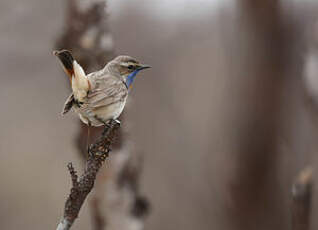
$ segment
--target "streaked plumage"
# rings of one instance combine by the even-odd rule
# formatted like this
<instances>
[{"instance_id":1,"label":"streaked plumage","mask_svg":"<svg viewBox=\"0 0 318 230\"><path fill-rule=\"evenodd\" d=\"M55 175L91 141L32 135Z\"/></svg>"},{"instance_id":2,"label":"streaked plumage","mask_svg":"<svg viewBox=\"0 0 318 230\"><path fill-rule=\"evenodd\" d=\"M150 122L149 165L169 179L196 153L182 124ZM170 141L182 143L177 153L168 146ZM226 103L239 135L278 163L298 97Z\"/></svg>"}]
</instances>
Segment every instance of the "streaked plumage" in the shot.
<instances>
[{"instance_id":1,"label":"streaked plumage","mask_svg":"<svg viewBox=\"0 0 318 230\"><path fill-rule=\"evenodd\" d=\"M134 58L127 56L119 56L110 62L101 70L86 75L82 68L72 57L69 51L63 50L54 53L60 60L63 65L65 72L69 75L73 92L67 99L62 113L65 114L71 109L72 109L79 114L81 120L86 124L94 126L100 126L106 124L107 121L111 119L117 119L123 110L128 96L129 88L137 73L143 69L149 68L149 66L139 64Z\"/></svg>"}]
</instances>

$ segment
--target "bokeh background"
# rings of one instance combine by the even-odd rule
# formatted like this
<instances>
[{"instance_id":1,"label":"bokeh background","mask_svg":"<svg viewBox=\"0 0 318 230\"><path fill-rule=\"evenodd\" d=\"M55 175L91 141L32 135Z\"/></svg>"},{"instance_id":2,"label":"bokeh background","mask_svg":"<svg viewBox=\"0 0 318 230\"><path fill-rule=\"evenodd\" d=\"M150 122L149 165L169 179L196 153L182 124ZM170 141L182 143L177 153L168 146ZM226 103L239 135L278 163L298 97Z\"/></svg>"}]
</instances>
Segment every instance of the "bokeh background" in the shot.
<instances>
[{"instance_id":1,"label":"bokeh background","mask_svg":"<svg viewBox=\"0 0 318 230\"><path fill-rule=\"evenodd\" d=\"M124 126L129 126L129 137L136 149L143 157L143 169L139 184L142 192L148 199L151 205L150 215L145 219L145 228L154 230L227 229L291 229L291 188L296 175L308 164L315 169L318 164L317 151L318 125L318 5L317 1L275 0L266 1L238 0L178 0L174 1L118 0L107 0L108 22L115 54L129 54L154 67L139 75L131 92L131 100L126 109ZM65 28L66 2L61 0L1 0L0 5L0 103L1 107L0 124L0 217L1 229L11 230L22 229L54 229L61 217L65 200L70 188L70 179L65 165L72 160L80 171L82 164L73 141L79 131L77 115L70 114L62 118L59 113L70 90L59 64L52 53L56 41ZM92 220L86 202L73 229L92 229ZM313 192L311 229L318 228L316 188ZM313 171L313 181L317 182L317 172Z\"/></svg>"}]
</instances>

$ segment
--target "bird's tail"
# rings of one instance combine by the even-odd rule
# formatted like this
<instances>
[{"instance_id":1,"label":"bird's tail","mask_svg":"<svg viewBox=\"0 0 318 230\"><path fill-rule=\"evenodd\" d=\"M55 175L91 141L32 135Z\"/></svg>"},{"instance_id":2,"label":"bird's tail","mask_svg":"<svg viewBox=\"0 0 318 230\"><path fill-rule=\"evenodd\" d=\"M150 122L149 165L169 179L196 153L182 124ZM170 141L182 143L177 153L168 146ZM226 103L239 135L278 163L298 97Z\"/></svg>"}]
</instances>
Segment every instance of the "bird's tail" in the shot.
<instances>
[{"instance_id":1,"label":"bird's tail","mask_svg":"<svg viewBox=\"0 0 318 230\"><path fill-rule=\"evenodd\" d=\"M79 102L83 102L90 88L90 84L85 73L83 69L74 59L71 54L70 51L66 50L62 50L60 51L54 51L53 54L57 56L62 64L62 65L70 80L74 96L74 99Z\"/></svg>"},{"instance_id":2,"label":"bird's tail","mask_svg":"<svg viewBox=\"0 0 318 230\"><path fill-rule=\"evenodd\" d=\"M70 51L66 50L62 50L60 51L55 51L52 53L56 56L57 56L61 63L65 72L68 76L71 83L72 83L72 77L74 73L74 69L73 65L74 59Z\"/></svg>"}]
</instances>

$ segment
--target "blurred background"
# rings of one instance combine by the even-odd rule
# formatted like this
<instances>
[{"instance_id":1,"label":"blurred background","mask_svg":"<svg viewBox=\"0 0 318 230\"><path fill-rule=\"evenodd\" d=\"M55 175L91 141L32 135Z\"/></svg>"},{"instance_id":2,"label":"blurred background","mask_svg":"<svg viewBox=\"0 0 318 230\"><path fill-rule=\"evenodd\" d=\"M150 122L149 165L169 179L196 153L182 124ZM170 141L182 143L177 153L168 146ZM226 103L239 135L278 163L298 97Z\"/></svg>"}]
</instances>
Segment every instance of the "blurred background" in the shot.
<instances>
[{"instance_id":1,"label":"blurred background","mask_svg":"<svg viewBox=\"0 0 318 230\"><path fill-rule=\"evenodd\" d=\"M110 208L109 203L101 201L99 209L107 209L104 229L150 229L154 230L227 229L262 230L291 228L291 188L297 174L309 164L314 170L318 164L317 150L318 126L318 1L276 0L199 0L152 1L138 0L107 0L107 6L101 10L105 17L102 26L107 24L107 36L102 44L109 52L104 64L114 55L127 54L154 67L138 76L131 92L122 127L128 130L125 139L137 155L138 167L142 168L138 182L138 190L150 203L150 213L132 228L115 225L111 212L123 204L119 196L119 202ZM0 5L0 102L1 106L0 133L0 215L1 229L55 229L63 213L64 202L69 192L71 183L66 167L71 160L80 172L83 167L76 143L81 128L77 116L73 113L61 118L60 112L70 91L66 78L52 52L62 35L72 27L81 26L73 23L68 10L71 6L68 1L30 0L1 0ZM97 229L87 201L73 229ZM84 11L98 0L76 0L80 11ZM316 216L318 211L317 190L313 189L312 217ZM311 218L311 229L318 229L318 218ZM317 184L317 171L313 171L313 182ZM74 57L80 59L80 53L74 48ZM108 196L101 189L99 196ZM111 164L113 155L104 166ZM83 46L91 43L84 39ZM89 52L88 59L94 55Z\"/></svg>"}]
</instances>

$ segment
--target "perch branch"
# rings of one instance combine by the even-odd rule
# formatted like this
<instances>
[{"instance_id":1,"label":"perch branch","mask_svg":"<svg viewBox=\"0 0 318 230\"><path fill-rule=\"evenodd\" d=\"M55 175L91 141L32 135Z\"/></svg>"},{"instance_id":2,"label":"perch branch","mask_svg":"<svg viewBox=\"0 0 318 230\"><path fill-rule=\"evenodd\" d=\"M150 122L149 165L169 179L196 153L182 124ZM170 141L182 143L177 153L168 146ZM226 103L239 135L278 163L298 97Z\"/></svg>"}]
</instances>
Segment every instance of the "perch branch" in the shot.
<instances>
[{"instance_id":1,"label":"perch branch","mask_svg":"<svg viewBox=\"0 0 318 230\"><path fill-rule=\"evenodd\" d=\"M87 160L86 161L85 169L79 180L76 172L73 167L72 163L68 163L68 169L71 176L72 182L72 186L70 194L67 199L65 203L64 214L63 218L59 224L56 230L66 230L70 229L75 220L78 216L80 210L87 196L91 191L93 189L96 176L98 172L108 155L110 151L110 146L114 139L116 131L119 127L118 123L112 120L107 127L100 138L94 144L90 146Z\"/></svg>"},{"instance_id":2,"label":"perch branch","mask_svg":"<svg viewBox=\"0 0 318 230\"><path fill-rule=\"evenodd\" d=\"M309 230L310 222L311 203L313 182L312 184L312 168L308 167L301 171L292 187L292 230Z\"/></svg>"}]
</instances>

